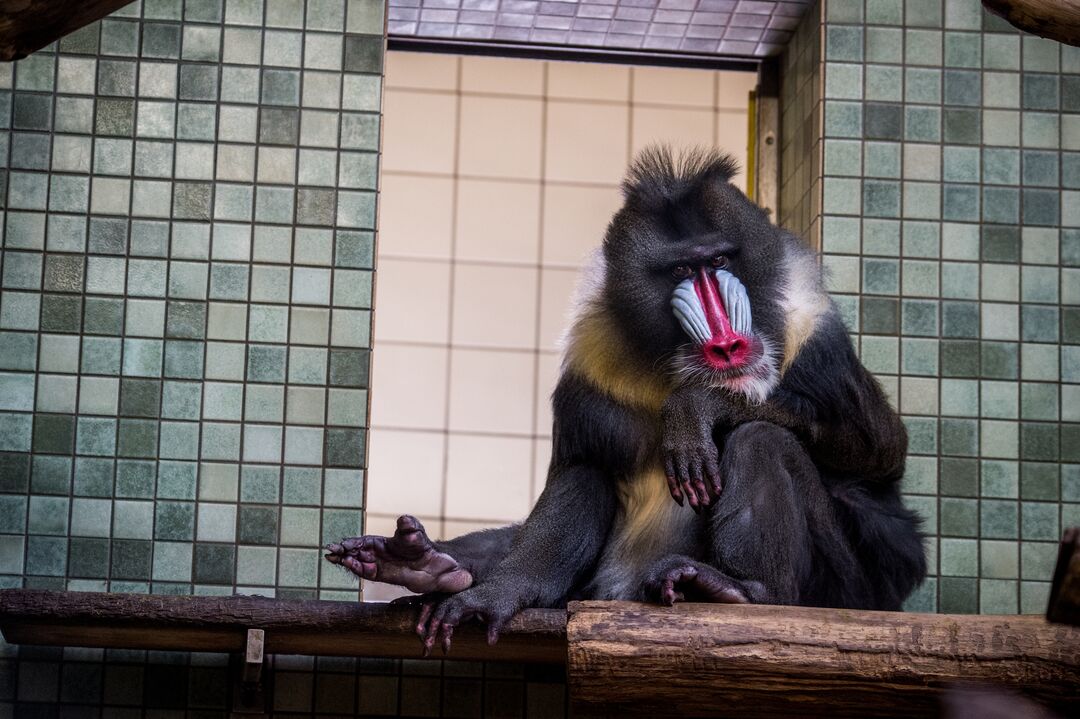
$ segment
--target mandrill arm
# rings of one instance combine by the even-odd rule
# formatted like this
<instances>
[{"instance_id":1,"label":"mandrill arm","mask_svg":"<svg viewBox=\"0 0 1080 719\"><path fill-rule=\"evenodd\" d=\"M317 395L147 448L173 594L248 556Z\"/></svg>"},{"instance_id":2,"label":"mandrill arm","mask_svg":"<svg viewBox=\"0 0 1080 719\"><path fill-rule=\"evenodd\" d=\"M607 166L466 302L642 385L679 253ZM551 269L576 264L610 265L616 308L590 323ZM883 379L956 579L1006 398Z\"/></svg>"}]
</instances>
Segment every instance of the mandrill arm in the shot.
<instances>
[{"instance_id":1,"label":"mandrill arm","mask_svg":"<svg viewBox=\"0 0 1080 719\"><path fill-rule=\"evenodd\" d=\"M765 402L758 405L731 391L687 384L673 391L662 408L662 451L671 494L681 505L685 497L692 507L706 506L723 490L719 467L720 449L727 434L740 425L761 420L790 430L800 439L823 474L877 483L893 483L903 475L907 443L906 430L897 413L892 409L878 383L860 363L840 319L830 316L802 349L798 357Z\"/></svg>"},{"instance_id":2,"label":"mandrill arm","mask_svg":"<svg viewBox=\"0 0 1080 719\"><path fill-rule=\"evenodd\" d=\"M427 653L437 644L448 650L455 627L466 620L479 619L487 623L489 642L497 641L499 630L520 610L530 607L550 607L564 604L569 594L581 583L600 556L617 511L616 487L613 477L629 471L638 461L638 454L651 448L648 438L650 427L643 418L617 403L571 372L566 372L561 379L552 399L555 418L553 455L545 487L530 515L517 531L505 557L497 563L488 575L466 590L450 596L422 616L418 628Z\"/></svg>"}]
</instances>

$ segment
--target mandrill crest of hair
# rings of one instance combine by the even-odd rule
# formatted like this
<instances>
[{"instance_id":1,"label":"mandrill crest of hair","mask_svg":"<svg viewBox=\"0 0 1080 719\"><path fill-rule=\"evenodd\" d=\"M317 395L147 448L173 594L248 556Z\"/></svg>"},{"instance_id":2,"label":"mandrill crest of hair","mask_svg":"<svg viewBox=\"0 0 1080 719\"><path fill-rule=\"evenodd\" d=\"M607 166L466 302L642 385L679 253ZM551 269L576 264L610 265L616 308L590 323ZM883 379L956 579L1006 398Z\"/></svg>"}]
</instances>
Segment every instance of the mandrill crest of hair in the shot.
<instances>
[{"instance_id":1,"label":"mandrill crest of hair","mask_svg":"<svg viewBox=\"0 0 1080 719\"><path fill-rule=\"evenodd\" d=\"M668 145L655 145L646 148L639 153L628 170L622 184L623 198L649 204L675 200L696 188L715 182L728 182L739 172L738 162L729 154L710 148L694 148L676 154Z\"/></svg>"}]
</instances>

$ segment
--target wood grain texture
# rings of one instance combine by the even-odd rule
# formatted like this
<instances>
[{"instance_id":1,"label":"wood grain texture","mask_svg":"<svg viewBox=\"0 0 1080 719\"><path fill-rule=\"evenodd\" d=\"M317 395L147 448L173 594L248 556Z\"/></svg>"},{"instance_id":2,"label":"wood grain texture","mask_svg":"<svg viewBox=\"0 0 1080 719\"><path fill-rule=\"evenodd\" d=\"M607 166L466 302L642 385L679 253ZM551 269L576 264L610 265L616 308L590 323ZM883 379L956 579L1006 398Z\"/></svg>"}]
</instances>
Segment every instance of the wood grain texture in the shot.
<instances>
[{"instance_id":1,"label":"wood grain texture","mask_svg":"<svg viewBox=\"0 0 1080 719\"><path fill-rule=\"evenodd\" d=\"M1039 616L936 615L770 606L682 604L670 609L624 602L583 602L570 604L568 628L568 674L574 706L586 715L789 717L800 716L861 717L917 716L936 713L940 690L956 682L989 682L1020 691L1074 717L1080 708L1080 628L1052 624Z\"/></svg>"},{"instance_id":2,"label":"wood grain texture","mask_svg":"<svg viewBox=\"0 0 1080 719\"><path fill-rule=\"evenodd\" d=\"M9 643L26 644L244 653L248 628L263 629L265 653L381 657L420 657L421 644L414 632L416 610L379 603L356 603L321 601L295 601L253 597L207 597L92 593L13 589L0 591L0 631ZM459 628L454 635L451 659L554 663L566 662L565 610L527 610L513 619L495 646L488 647L482 627L469 625Z\"/></svg>"},{"instance_id":3,"label":"wood grain texture","mask_svg":"<svg viewBox=\"0 0 1080 719\"><path fill-rule=\"evenodd\" d=\"M1017 28L1026 32L1072 45L1080 45L1080 0L982 0L984 7L989 11L1001 17Z\"/></svg>"},{"instance_id":4,"label":"wood grain texture","mask_svg":"<svg viewBox=\"0 0 1080 719\"><path fill-rule=\"evenodd\" d=\"M58 39L129 4L133 0L4 0L0 5L0 61L10 61L22 58Z\"/></svg>"}]
</instances>

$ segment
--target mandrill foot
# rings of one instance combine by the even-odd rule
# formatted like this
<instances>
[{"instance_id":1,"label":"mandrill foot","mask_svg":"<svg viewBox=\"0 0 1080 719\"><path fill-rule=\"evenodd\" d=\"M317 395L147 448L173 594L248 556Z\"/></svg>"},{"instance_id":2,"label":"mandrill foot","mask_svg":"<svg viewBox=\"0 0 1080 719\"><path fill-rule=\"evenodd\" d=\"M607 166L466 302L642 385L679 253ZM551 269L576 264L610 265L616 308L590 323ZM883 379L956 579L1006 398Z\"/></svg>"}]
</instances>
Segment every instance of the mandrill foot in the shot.
<instances>
[{"instance_id":1,"label":"mandrill foot","mask_svg":"<svg viewBox=\"0 0 1080 719\"><path fill-rule=\"evenodd\" d=\"M730 577L709 565L683 558L673 558L672 562L665 563L657 568L647 586L648 594L662 604L672 607L676 602L687 601L746 604L750 601L741 582Z\"/></svg>"},{"instance_id":2,"label":"mandrill foot","mask_svg":"<svg viewBox=\"0 0 1080 719\"><path fill-rule=\"evenodd\" d=\"M370 535L345 539L341 543L329 544L325 558L332 563L340 565L363 579L402 586L415 593L457 593L473 584L472 574L449 555L439 551L429 538L420 522L409 514L398 518L396 531L392 537Z\"/></svg>"}]
</instances>

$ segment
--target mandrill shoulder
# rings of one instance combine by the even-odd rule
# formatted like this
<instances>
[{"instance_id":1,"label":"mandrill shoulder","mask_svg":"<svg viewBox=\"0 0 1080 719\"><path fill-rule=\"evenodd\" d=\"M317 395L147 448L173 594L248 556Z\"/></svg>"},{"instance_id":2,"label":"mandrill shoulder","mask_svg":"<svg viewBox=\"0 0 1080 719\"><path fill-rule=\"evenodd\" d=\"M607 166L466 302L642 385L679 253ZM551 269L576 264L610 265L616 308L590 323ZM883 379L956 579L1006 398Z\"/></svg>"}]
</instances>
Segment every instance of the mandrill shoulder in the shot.
<instances>
[{"instance_id":1,"label":"mandrill shoulder","mask_svg":"<svg viewBox=\"0 0 1080 719\"><path fill-rule=\"evenodd\" d=\"M819 318L814 332L807 339L783 375L774 398L799 414L818 422L833 424L858 424L870 414L891 413L884 395L877 382L861 362L837 308L830 301L828 310Z\"/></svg>"},{"instance_id":2,"label":"mandrill shoulder","mask_svg":"<svg viewBox=\"0 0 1080 719\"><path fill-rule=\"evenodd\" d=\"M799 357L804 347L828 322L828 316L836 311L823 285L822 275L816 254L793 235L788 238L781 261L782 275L778 304L784 327L781 372L786 372Z\"/></svg>"},{"instance_id":3,"label":"mandrill shoulder","mask_svg":"<svg viewBox=\"0 0 1080 719\"><path fill-rule=\"evenodd\" d=\"M672 386L666 373L649 366L638 354L618 329L615 321L599 303L590 303L579 315L564 339L563 372L575 375L615 402L628 408L657 415Z\"/></svg>"}]
</instances>

